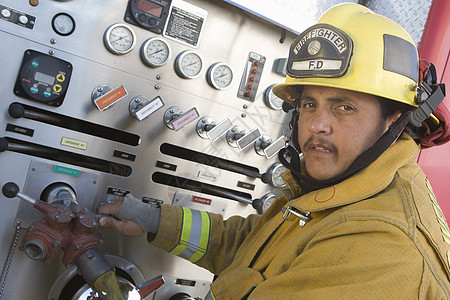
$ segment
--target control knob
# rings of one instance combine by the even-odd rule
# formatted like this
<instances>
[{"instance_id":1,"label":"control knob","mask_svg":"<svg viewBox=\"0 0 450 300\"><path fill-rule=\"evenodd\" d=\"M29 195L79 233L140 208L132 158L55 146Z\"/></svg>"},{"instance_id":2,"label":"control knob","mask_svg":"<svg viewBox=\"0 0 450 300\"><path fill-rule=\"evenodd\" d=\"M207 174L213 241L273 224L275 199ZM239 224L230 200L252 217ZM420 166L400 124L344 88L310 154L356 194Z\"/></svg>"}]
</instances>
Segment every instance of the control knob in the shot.
<instances>
[{"instance_id":1,"label":"control knob","mask_svg":"<svg viewBox=\"0 0 450 300\"><path fill-rule=\"evenodd\" d=\"M177 106L173 106L169 108L165 111L164 118L164 122L168 128L178 131L179 130L188 124L196 119L199 115L195 107L184 113L182 109Z\"/></svg>"},{"instance_id":2,"label":"control knob","mask_svg":"<svg viewBox=\"0 0 450 300\"><path fill-rule=\"evenodd\" d=\"M199 136L205 139L209 139L212 143L228 131L233 125L229 118L224 119L224 120L217 124L211 117L202 117L197 123L196 131Z\"/></svg>"}]
</instances>

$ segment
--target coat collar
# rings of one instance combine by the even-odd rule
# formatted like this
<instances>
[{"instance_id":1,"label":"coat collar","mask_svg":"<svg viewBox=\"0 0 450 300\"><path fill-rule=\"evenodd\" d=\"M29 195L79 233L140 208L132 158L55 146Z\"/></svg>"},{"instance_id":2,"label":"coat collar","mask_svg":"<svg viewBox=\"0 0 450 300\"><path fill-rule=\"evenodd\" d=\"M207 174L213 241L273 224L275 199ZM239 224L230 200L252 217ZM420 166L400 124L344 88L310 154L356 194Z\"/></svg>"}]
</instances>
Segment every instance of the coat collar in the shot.
<instances>
[{"instance_id":1,"label":"coat collar","mask_svg":"<svg viewBox=\"0 0 450 300\"><path fill-rule=\"evenodd\" d=\"M289 172L285 172L282 176L286 183L286 189L282 191L287 199L292 199L289 203L289 205L298 209L301 211L312 212L341 206L360 201L369 197L385 189L392 181L397 170L417 157L419 149L414 140L408 134L401 134L403 135L376 160L371 164L349 178L335 185L321 189L302 195L301 189Z\"/></svg>"}]
</instances>

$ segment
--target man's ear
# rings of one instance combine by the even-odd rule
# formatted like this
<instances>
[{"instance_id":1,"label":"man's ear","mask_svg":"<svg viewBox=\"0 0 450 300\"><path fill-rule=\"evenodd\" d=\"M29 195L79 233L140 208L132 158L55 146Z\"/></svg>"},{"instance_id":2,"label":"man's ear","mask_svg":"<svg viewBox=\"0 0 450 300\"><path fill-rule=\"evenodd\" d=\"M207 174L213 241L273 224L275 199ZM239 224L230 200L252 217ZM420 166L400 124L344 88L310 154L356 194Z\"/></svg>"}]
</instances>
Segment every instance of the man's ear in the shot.
<instances>
[{"instance_id":1,"label":"man's ear","mask_svg":"<svg viewBox=\"0 0 450 300\"><path fill-rule=\"evenodd\" d=\"M398 119L399 119L402 114L400 110L397 110L393 115L389 116L389 118L387 120L387 128L388 128Z\"/></svg>"}]
</instances>

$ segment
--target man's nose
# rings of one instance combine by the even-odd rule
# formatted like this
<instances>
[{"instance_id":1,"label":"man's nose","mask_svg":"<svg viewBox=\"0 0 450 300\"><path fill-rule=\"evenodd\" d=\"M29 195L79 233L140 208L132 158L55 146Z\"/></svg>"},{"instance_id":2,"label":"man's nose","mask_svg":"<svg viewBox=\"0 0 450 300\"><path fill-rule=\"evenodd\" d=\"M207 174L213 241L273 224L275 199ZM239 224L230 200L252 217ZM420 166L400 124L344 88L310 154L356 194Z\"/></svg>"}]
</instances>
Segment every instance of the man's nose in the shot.
<instances>
[{"instance_id":1,"label":"man's nose","mask_svg":"<svg viewBox=\"0 0 450 300\"><path fill-rule=\"evenodd\" d=\"M312 113L311 118L309 124L309 131L312 133L318 134L319 133L323 134L327 134L331 133L332 128L331 124L332 118L332 116L328 109L324 107L319 107Z\"/></svg>"}]
</instances>

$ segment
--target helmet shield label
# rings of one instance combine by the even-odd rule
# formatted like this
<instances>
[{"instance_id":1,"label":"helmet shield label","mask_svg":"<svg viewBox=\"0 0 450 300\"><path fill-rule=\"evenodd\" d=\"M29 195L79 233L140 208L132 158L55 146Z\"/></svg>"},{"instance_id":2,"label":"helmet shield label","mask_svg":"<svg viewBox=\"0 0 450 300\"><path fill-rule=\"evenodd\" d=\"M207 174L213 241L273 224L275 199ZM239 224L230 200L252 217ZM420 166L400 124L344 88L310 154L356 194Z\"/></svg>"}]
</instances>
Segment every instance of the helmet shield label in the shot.
<instances>
[{"instance_id":1,"label":"helmet shield label","mask_svg":"<svg viewBox=\"0 0 450 300\"><path fill-rule=\"evenodd\" d=\"M288 75L295 78L316 77L339 77L345 74L348 68L353 48L353 43L350 37L340 29L328 24L317 24L310 27L298 36L296 40L291 44L287 66L287 71Z\"/></svg>"}]
</instances>

